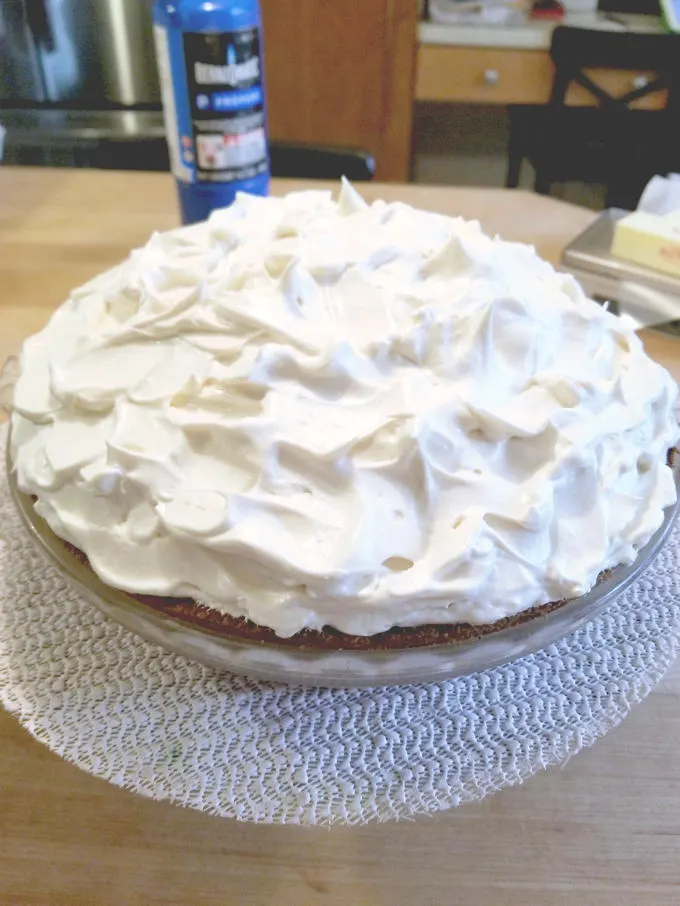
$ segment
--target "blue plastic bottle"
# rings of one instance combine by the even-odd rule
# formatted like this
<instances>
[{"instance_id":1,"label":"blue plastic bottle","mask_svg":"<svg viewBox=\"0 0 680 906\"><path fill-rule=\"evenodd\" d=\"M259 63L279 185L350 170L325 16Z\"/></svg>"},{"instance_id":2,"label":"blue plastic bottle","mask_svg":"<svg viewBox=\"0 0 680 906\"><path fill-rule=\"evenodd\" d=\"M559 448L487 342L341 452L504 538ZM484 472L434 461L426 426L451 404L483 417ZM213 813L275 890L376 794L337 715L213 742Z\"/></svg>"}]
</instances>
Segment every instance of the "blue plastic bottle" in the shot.
<instances>
[{"instance_id":1,"label":"blue plastic bottle","mask_svg":"<svg viewBox=\"0 0 680 906\"><path fill-rule=\"evenodd\" d=\"M183 223L191 223L205 219L213 209L230 205L238 190L266 196L269 186L269 164L267 146L260 8L258 0L156 0L154 7L154 28L171 168L177 182Z\"/></svg>"}]
</instances>

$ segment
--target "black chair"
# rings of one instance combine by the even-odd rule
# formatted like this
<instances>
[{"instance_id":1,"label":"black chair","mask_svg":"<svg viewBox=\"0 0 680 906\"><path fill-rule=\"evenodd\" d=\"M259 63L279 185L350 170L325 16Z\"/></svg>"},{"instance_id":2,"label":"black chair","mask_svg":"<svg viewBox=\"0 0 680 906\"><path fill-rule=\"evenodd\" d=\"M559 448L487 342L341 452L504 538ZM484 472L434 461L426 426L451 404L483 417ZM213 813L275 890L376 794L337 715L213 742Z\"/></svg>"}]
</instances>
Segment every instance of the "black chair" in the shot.
<instances>
[{"instance_id":1,"label":"black chair","mask_svg":"<svg viewBox=\"0 0 680 906\"><path fill-rule=\"evenodd\" d=\"M35 133L13 130L9 133L6 150L6 162L16 165L41 165L153 171L166 171L170 168L167 145L164 138L106 140L92 139L75 141L68 135ZM271 170L273 177L337 180L343 175L352 181L369 181L374 177L375 165L373 156L361 150L331 146L275 142L269 143Z\"/></svg>"},{"instance_id":2,"label":"black chair","mask_svg":"<svg viewBox=\"0 0 680 906\"><path fill-rule=\"evenodd\" d=\"M607 188L606 206L634 208L645 184L655 174L680 169L680 35L604 31L561 26L554 30L550 53L556 69L549 104L538 106L515 106L510 109L510 134L506 185L511 188L518 186L523 159L529 159L535 170L535 191L548 195L553 183L576 180L589 183L603 183ZM616 69L650 71L658 74L655 78L632 89L622 96L614 97L590 78L585 69ZM567 92L572 83L578 84L591 94L598 105L593 107L571 107L566 104ZM663 89L668 92L664 110L637 110L630 107L634 101Z\"/></svg>"},{"instance_id":3,"label":"black chair","mask_svg":"<svg viewBox=\"0 0 680 906\"><path fill-rule=\"evenodd\" d=\"M279 177L335 180L344 175L351 181L369 181L374 177L375 163L372 155L360 150L336 147L280 142L270 142L270 160L272 176Z\"/></svg>"}]
</instances>

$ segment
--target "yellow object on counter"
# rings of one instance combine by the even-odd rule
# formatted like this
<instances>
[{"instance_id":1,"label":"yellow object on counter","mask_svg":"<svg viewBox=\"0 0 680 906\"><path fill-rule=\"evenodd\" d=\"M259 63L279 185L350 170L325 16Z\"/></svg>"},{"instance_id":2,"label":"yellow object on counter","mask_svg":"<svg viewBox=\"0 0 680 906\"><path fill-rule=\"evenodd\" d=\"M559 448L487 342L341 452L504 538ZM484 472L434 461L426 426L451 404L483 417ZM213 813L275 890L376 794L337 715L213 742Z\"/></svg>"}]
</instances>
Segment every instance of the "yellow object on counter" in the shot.
<instances>
[{"instance_id":1,"label":"yellow object on counter","mask_svg":"<svg viewBox=\"0 0 680 906\"><path fill-rule=\"evenodd\" d=\"M637 211L626 216L616 223L611 251L614 256L657 270L680 277L680 210L670 214L660 215Z\"/></svg>"}]
</instances>

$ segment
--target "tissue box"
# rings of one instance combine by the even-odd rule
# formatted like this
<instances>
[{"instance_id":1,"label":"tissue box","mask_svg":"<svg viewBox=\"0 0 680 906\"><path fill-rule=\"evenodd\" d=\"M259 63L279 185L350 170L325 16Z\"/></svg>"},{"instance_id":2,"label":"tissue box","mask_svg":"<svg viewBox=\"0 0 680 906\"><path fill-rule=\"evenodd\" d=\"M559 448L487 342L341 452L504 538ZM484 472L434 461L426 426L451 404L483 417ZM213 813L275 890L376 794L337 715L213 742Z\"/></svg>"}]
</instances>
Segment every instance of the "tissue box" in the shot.
<instances>
[{"instance_id":1,"label":"tissue box","mask_svg":"<svg viewBox=\"0 0 680 906\"><path fill-rule=\"evenodd\" d=\"M635 211L616 223L611 251L613 255L680 278L680 210L667 214L655 214L643 211Z\"/></svg>"}]
</instances>

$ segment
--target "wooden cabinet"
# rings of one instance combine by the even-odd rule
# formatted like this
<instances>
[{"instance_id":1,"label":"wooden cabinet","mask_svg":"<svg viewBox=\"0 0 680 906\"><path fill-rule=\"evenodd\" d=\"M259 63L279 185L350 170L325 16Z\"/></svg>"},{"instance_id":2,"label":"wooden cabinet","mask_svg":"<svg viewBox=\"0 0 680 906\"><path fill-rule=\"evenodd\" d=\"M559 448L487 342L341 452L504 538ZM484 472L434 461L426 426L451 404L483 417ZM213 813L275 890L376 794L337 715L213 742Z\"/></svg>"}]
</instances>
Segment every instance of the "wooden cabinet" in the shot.
<instances>
[{"instance_id":1,"label":"wooden cabinet","mask_svg":"<svg viewBox=\"0 0 680 906\"><path fill-rule=\"evenodd\" d=\"M375 155L377 179L401 182L409 177L413 100L487 104L540 104L548 101L553 77L553 67L547 50L417 43L417 4L412 0L262 0L270 132L274 139L361 148ZM606 90L623 95L655 74L629 71L603 71L592 75ZM594 104L593 98L580 86L572 86L567 99L573 105ZM636 106L655 110L666 104L663 91L641 99Z\"/></svg>"},{"instance_id":2,"label":"wooden cabinet","mask_svg":"<svg viewBox=\"0 0 680 906\"><path fill-rule=\"evenodd\" d=\"M540 104L548 101L553 79L553 66L547 50L509 50L493 48L434 45L421 45L418 52L417 74L415 95L418 100L487 104ZM605 70L588 74L611 94L621 95L639 86L642 80L652 81L655 77L653 73L617 70ZM582 86L572 85L567 96L567 103L574 105L594 105L594 99ZM643 98L634 106L645 109L661 109L665 103L665 92L657 92Z\"/></svg>"},{"instance_id":3,"label":"wooden cabinet","mask_svg":"<svg viewBox=\"0 0 680 906\"><path fill-rule=\"evenodd\" d=\"M417 9L415 0L262 0L269 125L272 139L330 144L363 149L376 156L376 178L384 180L407 180L410 162Z\"/></svg>"}]
</instances>

